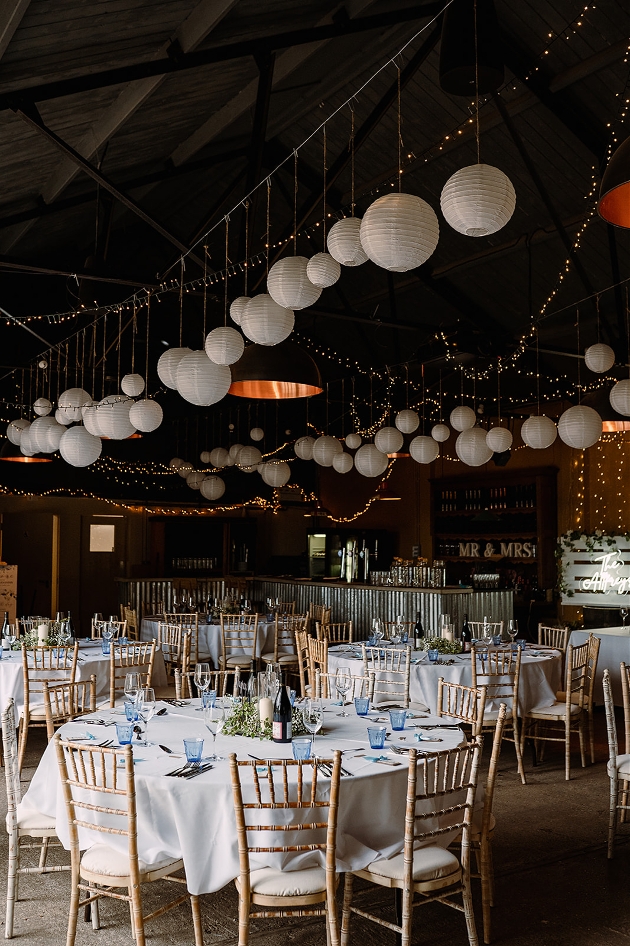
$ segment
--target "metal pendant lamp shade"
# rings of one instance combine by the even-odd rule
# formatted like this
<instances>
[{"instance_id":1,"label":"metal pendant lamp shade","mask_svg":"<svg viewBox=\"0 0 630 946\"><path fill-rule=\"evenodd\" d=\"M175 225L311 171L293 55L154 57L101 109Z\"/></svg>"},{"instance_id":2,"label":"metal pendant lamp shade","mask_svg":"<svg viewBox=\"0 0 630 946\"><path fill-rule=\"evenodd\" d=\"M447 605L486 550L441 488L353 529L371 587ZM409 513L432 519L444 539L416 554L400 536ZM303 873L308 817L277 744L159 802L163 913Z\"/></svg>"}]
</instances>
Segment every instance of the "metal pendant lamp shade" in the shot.
<instances>
[{"instance_id":1,"label":"metal pendant lamp shade","mask_svg":"<svg viewBox=\"0 0 630 946\"><path fill-rule=\"evenodd\" d=\"M492 0L476 0L477 46L475 51L475 0L454 0L445 11L442 29L439 70L439 85L446 93L471 97L475 93L476 75L478 71L478 90L481 96L496 90L504 83L504 67L499 23ZM479 63L476 71L476 58Z\"/></svg>"},{"instance_id":2,"label":"metal pendant lamp shade","mask_svg":"<svg viewBox=\"0 0 630 946\"><path fill-rule=\"evenodd\" d=\"M630 228L630 136L621 144L613 154L603 175L600 188L600 195L597 207L599 215L610 224L625 228Z\"/></svg>"},{"instance_id":3,"label":"metal pendant lamp shade","mask_svg":"<svg viewBox=\"0 0 630 946\"><path fill-rule=\"evenodd\" d=\"M310 354L292 342L286 341L271 347L252 344L246 348L241 358L232 368L232 383L228 392L234 396L262 399L283 399L309 397L322 392L323 388L319 369Z\"/></svg>"}]
</instances>

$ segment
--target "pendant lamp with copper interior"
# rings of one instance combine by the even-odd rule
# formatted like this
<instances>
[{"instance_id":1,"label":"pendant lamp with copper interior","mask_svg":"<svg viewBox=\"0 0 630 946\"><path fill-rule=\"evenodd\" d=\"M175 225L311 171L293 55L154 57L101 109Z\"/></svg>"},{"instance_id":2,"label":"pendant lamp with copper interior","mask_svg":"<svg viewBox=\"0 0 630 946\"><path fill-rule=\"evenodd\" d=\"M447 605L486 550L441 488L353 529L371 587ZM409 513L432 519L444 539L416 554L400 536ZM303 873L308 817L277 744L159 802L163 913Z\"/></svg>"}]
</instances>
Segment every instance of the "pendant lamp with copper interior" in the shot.
<instances>
[{"instance_id":1,"label":"pendant lamp with copper interior","mask_svg":"<svg viewBox=\"0 0 630 946\"><path fill-rule=\"evenodd\" d=\"M630 228L630 136L615 151L609 161L601 181L599 200L597 206L598 213L606 222L619 227Z\"/></svg>"},{"instance_id":2,"label":"pendant lamp with copper interior","mask_svg":"<svg viewBox=\"0 0 630 946\"><path fill-rule=\"evenodd\" d=\"M321 393L323 388L320 372L315 362L308 353L293 342L286 341L274 346L265 346L254 344L247 346L241 358L232 367L232 382L228 393L236 396L259 399L284 399L308 397Z\"/></svg>"},{"instance_id":3,"label":"pendant lamp with copper interior","mask_svg":"<svg viewBox=\"0 0 630 946\"><path fill-rule=\"evenodd\" d=\"M20 463L47 463L52 462L52 456L43 454L27 455L22 454L19 446L13 444L7 440L2 448L0 452L0 460L4 461Z\"/></svg>"}]
</instances>

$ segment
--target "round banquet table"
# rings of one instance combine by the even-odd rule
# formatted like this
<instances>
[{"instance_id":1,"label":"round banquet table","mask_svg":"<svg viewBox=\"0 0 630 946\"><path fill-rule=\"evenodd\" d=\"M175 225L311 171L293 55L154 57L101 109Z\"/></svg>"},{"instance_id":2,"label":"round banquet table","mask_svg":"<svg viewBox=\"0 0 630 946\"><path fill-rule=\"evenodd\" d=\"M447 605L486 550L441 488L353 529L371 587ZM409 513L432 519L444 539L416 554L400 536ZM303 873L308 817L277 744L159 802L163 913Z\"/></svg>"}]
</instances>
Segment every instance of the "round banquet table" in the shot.
<instances>
[{"instance_id":1,"label":"round banquet table","mask_svg":"<svg viewBox=\"0 0 630 946\"><path fill-rule=\"evenodd\" d=\"M211 660L214 668L219 668L219 660L222 654L222 640L220 623L198 623L198 650L199 658L205 660ZM275 624L259 620L257 627L257 637L256 656L260 657L263 653L273 653L274 645ZM149 641L157 638L160 616L150 616L141 621L140 639Z\"/></svg>"},{"instance_id":2,"label":"round banquet table","mask_svg":"<svg viewBox=\"0 0 630 946\"><path fill-rule=\"evenodd\" d=\"M555 694L561 688L562 660L560 651L527 645L522 659L519 688L519 715L522 716L533 708L548 706L555 702ZM440 659L454 662L431 664L425 651L413 651L410 678L410 702L426 705L431 712L436 712L437 691L439 676L450 682L471 686L472 679L470 654L446 655ZM333 674L339 666L348 666L355 677L361 674L361 642L354 645L338 645L328 649L328 670ZM387 673L378 671L379 680L387 680ZM487 708L495 708L494 703L490 701Z\"/></svg>"},{"instance_id":3,"label":"round banquet table","mask_svg":"<svg viewBox=\"0 0 630 946\"><path fill-rule=\"evenodd\" d=\"M169 705L165 716L152 718L148 726L148 738L154 745L134 748L139 856L150 863L165 858L183 858L189 889L194 895L218 890L239 875L237 838L228 755L234 751L241 760L251 755L261 759L291 758L291 745L240 737L217 736L216 752L223 757L213 768L190 780L164 776L186 760L163 752L160 744L182 753L184 736L205 736L204 756L214 752L196 700L182 708ZM333 749L344 749L343 766L354 775L341 780L338 817L337 848L337 870L360 869L379 857L388 857L402 851L403 843L408 758L381 750L370 750L366 730L370 718L358 718L350 706L348 718L340 718L341 707L325 700L324 730L314 739L317 756L330 759ZM58 836L66 848L69 844L67 822L54 747L50 742L21 803L56 819ZM405 732L392 733L387 745L395 742L431 753L463 744L463 735L460 729L428 730L426 734L439 742L415 742L416 724L440 723L435 718L409 719ZM295 869L323 865L320 852L251 855L252 869L267 866ZM84 737L88 731L100 741L115 734L113 727L87 726L79 720L61 727L62 738ZM81 829L81 849L101 841L126 852L126 839ZM386 757L399 764L393 766L369 761L364 754ZM296 816L293 809L274 812L280 823ZM97 716L101 719L122 719L121 709ZM317 788L327 795L328 779L319 774ZM426 823L434 829L437 818L428 806ZM438 840L445 847L453 839L448 832ZM99 812L93 816L98 819L108 817Z\"/></svg>"}]
</instances>

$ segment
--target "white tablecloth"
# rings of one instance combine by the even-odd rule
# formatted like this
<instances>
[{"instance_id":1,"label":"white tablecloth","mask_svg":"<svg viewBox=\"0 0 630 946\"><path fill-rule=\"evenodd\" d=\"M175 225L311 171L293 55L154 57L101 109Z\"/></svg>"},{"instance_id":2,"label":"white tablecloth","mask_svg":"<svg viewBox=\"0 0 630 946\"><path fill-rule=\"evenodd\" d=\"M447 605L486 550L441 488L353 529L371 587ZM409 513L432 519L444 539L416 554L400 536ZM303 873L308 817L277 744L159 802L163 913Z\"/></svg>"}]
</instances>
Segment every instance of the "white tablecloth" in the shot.
<instances>
[{"instance_id":1,"label":"white tablecloth","mask_svg":"<svg viewBox=\"0 0 630 946\"><path fill-rule=\"evenodd\" d=\"M221 624L204 624L200 623L198 627L198 649L200 659L211 661L215 669L219 669L219 661L222 651ZM257 649L256 656L260 657L264 653L273 653L274 647L274 640L275 624L259 620L257 631ZM152 640L157 638L159 617L150 617L142 620L140 636L142 640Z\"/></svg>"},{"instance_id":2,"label":"white tablecloth","mask_svg":"<svg viewBox=\"0 0 630 946\"><path fill-rule=\"evenodd\" d=\"M453 658L446 656L444 660L454 659L453 664L430 664L425 652L412 652L412 664L410 676L410 701L425 704L432 712L436 712L438 680L441 675L445 680L470 686L472 682L470 655L458 655ZM527 654L527 649L521 664L519 698L520 716L535 707L550 706L555 700L555 692L561 688L561 658L558 652L538 657ZM348 666L352 674L361 675L361 658L352 655L360 652L360 649L341 646L329 649L328 661L330 673L334 673L339 666ZM543 653L535 648L529 648L535 653ZM382 679L387 679L387 673L382 673Z\"/></svg>"},{"instance_id":3,"label":"white tablecloth","mask_svg":"<svg viewBox=\"0 0 630 946\"><path fill-rule=\"evenodd\" d=\"M623 705L621 685L620 665L622 661L630 666L630 626L620 627L601 628L586 630L576 630L571 633L569 643L575 646L585 643L591 633L601 640L595 681L594 702L603 704L603 691L602 684L603 670L607 668L610 672L614 703L619 706Z\"/></svg>"},{"instance_id":4,"label":"white tablecloth","mask_svg":"<svg viewBox=\"0 0 630 946\"><path fill-rule=\"evenodd\" d=\"M204 756L213 750L195 701L185 708L168 707L168 715L150 720L147 737L157 745L135 749L139 856L150 863L168 857L184 859L189 889L194 895L219 890L239 874L239 863L228 754L235 751L244 760L249 754L267 759L291 757L291 746L239 737L217 737L216 751L227 758L211 770L189 781L164 775L184 762L161 751L159 743L182 753L182 737L199 735L205 738ZM356 775L341 781L338 826L338 871L361 868L380 856L389 856L402 850L407 774L407 757L387 754L401 764L394 768L346 753L342 764ZM57 819L58 837L68 846L67 819L59 784L56 758L52 742L47 748L22 803ZM350 706L348 719L339 717L340 707L327 703L324 724L325 734L316 736L315 749L319 757L330 757L333 749L367 748L366 720L356 716ZM435 719L412 719L404 733L391 734L401 746L414 745L431 752L461 744L462 731L432 730L426 735L441 737L442 742L414 742L412 723L440 723ZM305 856L287 852L279 863L269 853L252 860L252 866L305 866ZM84 726L80 722L67 724L60 732L69 738L90 732L97 737L115 735L113 727ZM81 837L81 847L104 840L104 836L86 832ZM105 842L126 851L126 840L109 834ZM317 851L306 855L307 866L320 863ZM449 835L444 835L443 844L449 843ZM380 754L379 750L368 750L368 754Z\"/></svg>"}]
</instances>

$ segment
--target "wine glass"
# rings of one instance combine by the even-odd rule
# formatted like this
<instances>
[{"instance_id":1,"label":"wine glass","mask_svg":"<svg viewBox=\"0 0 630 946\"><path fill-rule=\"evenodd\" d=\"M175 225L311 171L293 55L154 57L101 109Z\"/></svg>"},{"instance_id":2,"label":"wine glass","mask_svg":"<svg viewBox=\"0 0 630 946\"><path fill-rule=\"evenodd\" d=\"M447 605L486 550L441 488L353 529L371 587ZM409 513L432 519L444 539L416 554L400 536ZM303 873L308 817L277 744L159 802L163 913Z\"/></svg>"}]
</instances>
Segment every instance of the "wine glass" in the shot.
<instances>
[{"instance_id":1,"label":"wine glass","mask_svg":"<svg viewBox=\"0 0 630 946\"><path fill-rule=\"evenodd\" d=\"M205 662L198 662L195 667L194 678L195 686L203 693L209 685L210 681L210 670L209 663ZM196 709L199 711L203 710L203 694L202 696L202 706Z\"/></svg>"},{"instance_id":2,"label":"wine glass","mask_svg":"<svg viewBox=\"0 0 630 946\"><path fill-rule=\"evenodd\" d=\"M628 616L630 613L630 608L628 607L621 607L620 610L621 615L622 619L622 626L625 627Z\"/></svg>"},{"instance_id":3,"label":"wine glass","mask_svg":"<svg viewBox=\"0 0 630 946\"><path fill-rule=\"evenodd\" d=\"M215 751L210 758L213 760L219 760L222 758L216 755L216 738L223 728L225 720L224 708L220 705L216 705L213 707L209 706L204 708L204 723L207 729L211 733L213 740L213 746Z\"/></svg>"},{"instance_id":4,"label":"wine glass","mask_svg":"<svg viewBox=\"0 0 630 946\"><path fill-rule=\"evenodd\" d=\"M128 701L135 702L138 696L138 694L141 688L141 680L139 672L127 672L125 677L124 694Z\"/></svg>"},{"instance_id":5,"label":"wine glass","mask_svg":"<svg viewBox=\"0 0 630 946\"><path fill-rule=\"evenodd\" d=\"M153 688L144 688L139 691L137 699L137 710L139 720L145 724L144 741L140 740L141 730L138 726L138 740L135 745L141 745L147 747L153 744L147 741L146 736L148 729L148 723L155 713L156 703L155 692Z\"/></svg>"},{"instance_id":6,"label":"wine glass","mask_svg":"<svg viewBox=\"0 0 630 946\"><path fill-rule=\"evenodd\" d=\"M509 619L507 626L507 632L513 645L515 640L518 635L518 621L514 619Z\"/></svg>"},{"instance_id":7,"label":"wine glass","mask_svg":"<svg viewBox=\"0 0 630 946\"><path fill-rule=\"evenodd\" d=\"M378 646L384 635L383 626L383 622L379 619L373 619L372 625L373 629L373 633L375 642L375 646Z\"/></svg>"},{"instance_id":8,"label":"wine glass","mask_svg":"<svg viewBox=\"0 0 630 946\"><path fill-rule=\"evenodd\" d=\"M62 620L59 632L59 643L64 647L66 647L70 641L72 636L69 628L67 619Z\"/></svg>"},{"instance_id":9,"label":"wine glass","mask_svg":"<svg viewBox=\"0 0 630 946\"><path fill-rule=\"evenodd\" d=\"M13 649L13 645L16 641L15 625L9 624L6 631L5 635L5 639L7 642L10 651Z\"/></svg>"},{"instance_id":10,"label":"wine glass","mask_svg":"<svg viewBox=\"0 0 630 946\"><path fill-rule=\"evenodd\" d=\"M321 700L309 698L306 702L302 711L302 716L305 728L312 735L313 739L312 745L314 749L315 741L315 734L322 728L323 720L323 706Z\"/></svg>"},{"instance_id":11,"label":"wine glass","mask_svg":"<svg viewBox=\"0 0 630 946\"><path fill-rule=\"evenodd\" d=\"M337 714L339 717L347 717L351 714L345 712L346 695L352 684L350 669L351 668L342 666L337 668L335 675L335 686L341 698L342 712Z\"/></svg>"}]
</instances>

